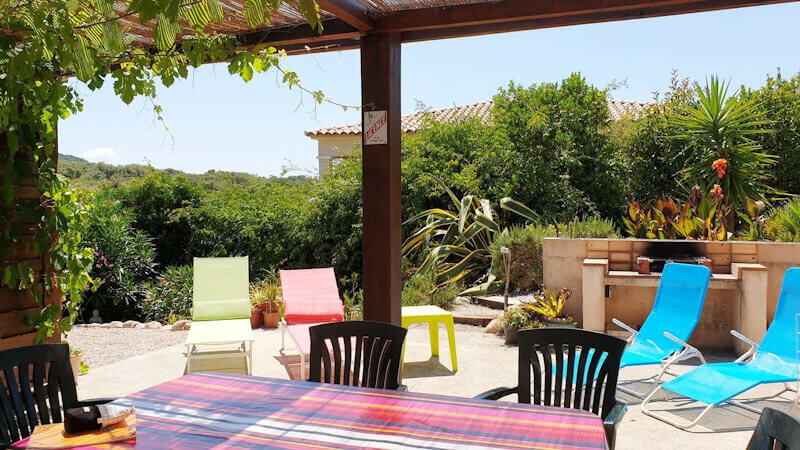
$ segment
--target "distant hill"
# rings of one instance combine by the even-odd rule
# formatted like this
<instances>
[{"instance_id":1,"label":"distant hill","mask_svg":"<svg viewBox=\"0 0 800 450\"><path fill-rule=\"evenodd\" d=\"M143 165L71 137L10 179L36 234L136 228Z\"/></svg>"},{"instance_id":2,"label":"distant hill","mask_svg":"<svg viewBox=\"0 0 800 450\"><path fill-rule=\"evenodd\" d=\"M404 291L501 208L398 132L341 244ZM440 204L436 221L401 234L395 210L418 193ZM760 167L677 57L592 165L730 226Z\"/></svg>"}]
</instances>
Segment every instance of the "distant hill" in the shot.
<instances>
[{"instance_id":1,"label":"distant hill","mask_svg":"<svg viewBox=\"0 0 800 450\"><path fill-rule=\"evenodd\" d=\"M88 163L90 162L86 160L77 156L67 154L59 153L58 158L59 162L73 162Z\"/></svg>"},{"instance_id":2,"label":"distant hill","mask_svg":"<svg viewBox=\"0 0 800 450\"><path fill-rule=\"evenodd\" d=\"M118 165L103 163L92 163L82 158L66 154L59 154L58 169L60 173L71 180L71 186L92 191L98 191L105 188L114 188L154 171L166 172L171 175L177 175L181 174L207 188L214 189L222 185L235 184L245 186L261 182L274 182L290 184L301 184L309 182L313 179L305 176L281 177L265 177L239 172L227 172L211 170L203 174L190 174L174 169L156 169L151 166L138 164Z\"/></svg>"}]
</instances>

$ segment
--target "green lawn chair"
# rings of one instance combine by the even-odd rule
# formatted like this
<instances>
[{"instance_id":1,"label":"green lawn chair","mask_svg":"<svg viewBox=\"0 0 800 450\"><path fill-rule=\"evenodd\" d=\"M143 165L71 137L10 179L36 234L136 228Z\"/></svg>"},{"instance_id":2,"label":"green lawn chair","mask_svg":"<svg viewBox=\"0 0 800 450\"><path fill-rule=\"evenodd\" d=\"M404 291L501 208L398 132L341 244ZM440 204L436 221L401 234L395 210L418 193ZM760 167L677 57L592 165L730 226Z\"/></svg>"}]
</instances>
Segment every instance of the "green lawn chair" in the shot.
<instances>
[{"instance_id":1,"label":"green lawn chair","mask_svg":"<svg viewBox=\"0 0 800 450\"><path fill-rule=\"evenodd\" d=\"M187 359L186 372L215 370L228 371L243 367L246 374L252 374L252 345L254 338L250 323L251 304L249 297L249 270L247 257L232 257L230 258L194 258L192 325L186 341L187 351Z\"/></svg>"}]
</instances>

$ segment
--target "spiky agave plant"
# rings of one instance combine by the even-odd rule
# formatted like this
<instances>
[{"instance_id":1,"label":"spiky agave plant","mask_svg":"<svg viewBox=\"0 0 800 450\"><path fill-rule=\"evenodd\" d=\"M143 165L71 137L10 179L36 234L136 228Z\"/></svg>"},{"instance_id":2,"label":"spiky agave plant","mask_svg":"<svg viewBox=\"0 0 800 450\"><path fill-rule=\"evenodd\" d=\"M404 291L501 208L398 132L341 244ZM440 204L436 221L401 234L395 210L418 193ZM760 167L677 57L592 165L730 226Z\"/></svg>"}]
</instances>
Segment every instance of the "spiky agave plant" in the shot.
<instances>
[{"instance_id":1,"label":"spiky agave plant","mask_svg":"<svg viewBox=\"0 0 800 450\"><path fill-rule=\"evenodd\" d=\"M490 201L469 195L459 198L439 179L436 180L447 194L455 211L438 208L426 210L408 219L405 224L415 223L424 219L424 225L405 240L402 249L404 256L410 256L421 251L424 257L416 272L421 275L433 273L437 287L441 287L465 280L482 278L480 274L485 273L483 282L477 286L463 291L462 295L472 295L489 292L500 287L501 283L495 276L489 273L491 262L491 254L490 247L496 234L502 231ZM536 219L536 213L523 204L507 197L500 201L501 208L517 214L529 220Z\"/></svg>"}]
</instances>

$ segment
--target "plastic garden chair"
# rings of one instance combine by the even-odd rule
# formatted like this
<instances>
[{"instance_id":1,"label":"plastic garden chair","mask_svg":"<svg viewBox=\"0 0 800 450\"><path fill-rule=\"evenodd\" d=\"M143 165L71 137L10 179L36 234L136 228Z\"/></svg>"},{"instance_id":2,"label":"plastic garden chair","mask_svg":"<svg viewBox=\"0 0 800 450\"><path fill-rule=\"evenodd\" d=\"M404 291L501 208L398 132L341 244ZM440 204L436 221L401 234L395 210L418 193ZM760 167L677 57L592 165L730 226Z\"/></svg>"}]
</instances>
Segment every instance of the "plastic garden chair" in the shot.
<instances>
[{"instance_id":1,"label":"plastic garden chair","mask_svg":"<svg viewBox=\"0 0 800 450\"><path fill-rule=\"evenodd\" d=\"M747 450L773 450L777 448L783 448L789 450L793 450L800 449L800 420L788 413L771 408L764 408L754 433L748 445ZM776 446L776 443L780 443L784 447Z\"/></svg>"},{"instance_id":2,"label":"plastic garden chair","mask_svg":"<svg viewBox=\"0 0 800 450\"><path fill-rule=\"evenodd\" d=\"M518 386L513 388L503 387L488 391L474 398L497 400L516 393L520 403L524 403L586 410L598 414L603 420L609 448L614 448L617 428L627 408L626 404L619 403L615 397L621 358L626 344L624 340L606 334L578 329L558 328L539 328L519 332ZM589 372L595 375L590 381L587 376Z\"/></svg>"},{"instance_id":3,"label":"plastic garden chair","mask_svg":"<svg viewBox=\"0 0 800 450\"><path fill-rule=\"evenodd\" d=\"M689 428L695 425L714 407L727 402L759 414L759 410L733 400L738 395L764 383L784 383L784 389L776 395L791 390L789 383L797 380L797 357L795 347L795 316L800 313L800 268L790 268L785 273L775 315L760 345L733 330L730 332L733 336L751 345L750 349L734 362L705 364L661 385L660 388L703 403L708 404L694 420L684 423L679 423L649 409L648 404L659 389L654 390L641 405L644 413L682 429Z\"/></svg>"},{"instance_id":4,"label":"plastic garden chair","mask_svg":"<svg viewBox=\"0 0 800 450\"><path fill-rule=\"evenodd\" d=\"M402 326L406 328L413 323L427 323L429 328L429 333L432 356L439 356L439 343L438 324L443 323L447 331L450 350L452 369L455 373L458 369L455 335L454 330L454 322L452 313L432 305L427 305L423 306L410 306L402 307Z\"/></svg>"},{"instance_id":5,"label":"plastic garden chair","mask_svg":"<svg viewBox=\"0 0 800 450\"><path fill-rule=\"evenodd\" d=\"M195 363L201 360L212 361L212 367L204 366L202 370L220 370L232 367L223 367L225 360L240 359L244 362L246 375L252 374L252 345L254 338L249 318L252 309L249 297L249 266L247 257L233 257L229 258L194 258L192 325L186 340L187 352L187 373L192 373ZM237 346L233 349L225 348L233 345ZM213 350L203 350L209 347Z\"/></svg>"},{"instance_id":6,"label":"plastic garden chair","mask_svg":"<svg viewBox=\"0 0 800 450\"><path fill-rule=\"evenodd\" d=\"M334 269L330 268L317 268L313 269L282 270L279 272L284 306L284 314L280 325L282 333L282 343L281 352L285 351L285 336L287 332L300 356L300 376L304 381L307 377L306 363L311 350L311 344L309 328L322 323L333 322L342 322L344 318L343 304L339 296Z\"/></svg>"},{"instance_id":7,"label":"plastic garden chair","mask_svg":"<svg viewBox=\"0 0 800 450\"><path fill-rule=\"evenodd\" d=\"M705 364L705 359L699 350L687 343L701 316L711 276L710 270L706 266L674 263L666 264L662 274L652 310L638 332L617 319L612 319L613 323L632 333L628 340L628 345L622 357L621 367L648 365L660 365L661 369L654 381L650 392L658 386L663 376L673 364L696 357ZM620 391L642 398L649 393L639 393L620 386Z\"/></svg>"},{"instance_id":8,"label":"plastic garden chair","mask_svg":"<svg viewBox=\"0 0 800 450\"><path fill-rule=\"evenodd\" d=\"M3 381L0 385L0 448L8 448L13 443L30 435L39 424L63 423L63 411L73 408L93 406L107 403L115 399L110 398L79 401L72 369L69 360L69 347L65 344L42 344L0 351L0 370L3 374Z\"/></svg>"},{"instance_id":9,"label":"plastic garden chair","mask_svg":"<svg viewBox=\"0 0 800 450\"><path fill-rule=\"evenodd\" d=\"M371 321L348 321L328 323L314 326L309 329L311 340L310 365L310 381L395 390L399 388L399 373L401 361L401 354L407 331L406 329L387 323Z\"/></svg>"}]
</instances>

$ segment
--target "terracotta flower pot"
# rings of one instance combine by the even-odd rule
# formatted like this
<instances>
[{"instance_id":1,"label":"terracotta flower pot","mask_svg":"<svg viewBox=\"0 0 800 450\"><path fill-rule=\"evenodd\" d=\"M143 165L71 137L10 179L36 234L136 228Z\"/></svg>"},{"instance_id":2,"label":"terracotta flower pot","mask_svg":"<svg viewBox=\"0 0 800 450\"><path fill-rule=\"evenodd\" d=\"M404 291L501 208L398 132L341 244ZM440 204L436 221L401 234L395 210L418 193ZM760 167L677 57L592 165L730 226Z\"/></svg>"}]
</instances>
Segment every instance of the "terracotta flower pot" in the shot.
<instances>
[{"instance_id":1,"label":"terracotta flower pot","mask_svg":"<svg viewBox=\"0 0 800 450\"><path fill-rule=\"evenodd\" d=\"M265 328L277 328L280 318L279 312L273 312L263 311L263 323Z\"/></svg>"},{"instance_id":2,"label":"terracotta flower pot","mask_svg":"<svg viewBox=\"0 0 800 450\"><path fill-rule=\"evenodd\" d=\"M252 329L256 329L260 328L263 324L263 318L262 311L258 310L252 310L250 319L251 327Z\"/></svg>"}]
</instances>

